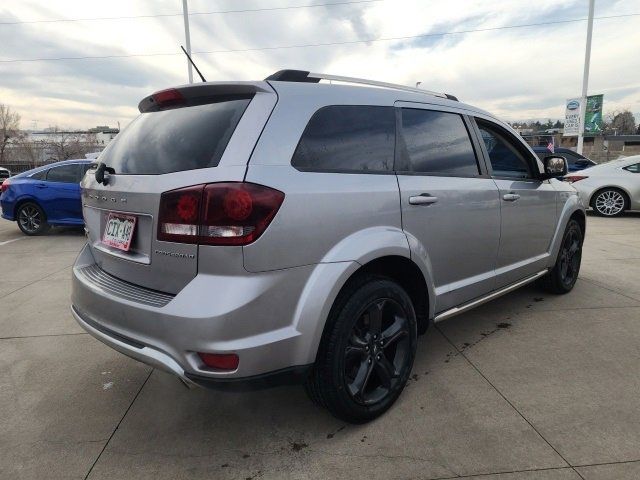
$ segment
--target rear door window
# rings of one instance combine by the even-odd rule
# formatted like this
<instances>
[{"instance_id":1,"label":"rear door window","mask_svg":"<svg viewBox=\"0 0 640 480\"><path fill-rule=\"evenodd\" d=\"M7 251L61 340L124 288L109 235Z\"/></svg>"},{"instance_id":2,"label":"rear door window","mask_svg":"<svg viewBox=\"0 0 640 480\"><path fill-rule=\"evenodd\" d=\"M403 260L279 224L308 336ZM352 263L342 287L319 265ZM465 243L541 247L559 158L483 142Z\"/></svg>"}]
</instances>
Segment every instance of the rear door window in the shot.
<instances>
[{"instance_id":1,"label":"rear door window","mask_svg":"<svg viewBox=\"0 0 640 480\"><path fill-rule=\"evenodd\" d=\"M69 164L68 165L64 165L50 168L47 173L46 180L50 182L67 183L79 183L80 179L80 164Z\"/></svg>"},{"instance_id":2,"label":"rear door window","mask_svg":"<svg viewBox=\"0 0 640 480\"><path fill-rule=\"evenodd\" d=\"M497 127L490 125L486 122L478 120L478 127L487 152L489 156L492 169L492 175L497 177L520 178L532 178L531 166L515 142L515 140L509 139L506 132L503 132Z\"/></svg>"},{"instance_id":3,"label":"rear door window","mask_svg":"<svg viewBox=\"0 0 640 480\"><path fill-rule=\"evenodd\" d=\"M116 170L116 174L162 174L217 166L235 129L251 99L244 97L226 97L216 102L141 114L112 141L98 159Z\"/></svg>"},{"instance_id":4,"label":"rear door window","mask_svg":"<svg viewBox=\"0 0 640 480\"><path fill-rule=\"evenodd\" d=\"M381 172L392 171L393 167L395 143L395 113L393 107L368 106L330 106L322 108L313 115L303 133L292 159L292 165L299 169L327 171L362 172Z\"/></svg>"},{"instance_id":5,"label":"rear door window","mask_svg":"<svg viewBox=\"0 0 640 480\"><path fill-rule=\"evenodd\" d=\"M632 173L640 173L640 163L636 164L633 164L626 167L624 169Z\"/></svg>"},{"instance_id":6,"label":"rear door window","mask_svg":"<svg viewBox=\"0 0 640 480\"><path fill-rule=\"evenodd\" d=\"M402 125L400 161L396 170L437 175L466 176L476 176L480 173L474 150L466 127L460 114L418 109L403 108L401 111Z\"/></svg>"}]
</instances>

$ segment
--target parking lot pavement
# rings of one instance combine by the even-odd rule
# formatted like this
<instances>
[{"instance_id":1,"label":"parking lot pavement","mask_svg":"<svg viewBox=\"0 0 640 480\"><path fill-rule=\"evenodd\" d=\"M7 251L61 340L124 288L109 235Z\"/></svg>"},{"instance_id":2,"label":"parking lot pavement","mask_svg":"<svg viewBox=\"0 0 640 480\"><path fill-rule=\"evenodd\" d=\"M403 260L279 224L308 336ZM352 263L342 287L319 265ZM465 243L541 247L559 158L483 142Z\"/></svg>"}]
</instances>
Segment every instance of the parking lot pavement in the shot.
<instances>
[{"instance_id":1,"label":"parking lot pavement","mask_svg":"<svg viewBox=\"0 0 640 480\"><path fill-rule=\"evenodd\" d=\"M328 478L441 479L458 477L500 480L640 479L640 377L640 214L614 220L589 216L581 276L573 292L565 296L550 296L531 285L435 327L419 340L418 355L411 380L396 406L381 418L365 426L344 425L310 403L301 388L288 387L249 393L216 392L185 389L177 379L116 353L83 332L72 319L68 307L70 267L84 240L81 229L54 230L46 237L24 238L13 223L0 221L0 260L3 266L0 293L0 479L8 478L237 478L241 479Z\"/></svg>"}]
</instances>

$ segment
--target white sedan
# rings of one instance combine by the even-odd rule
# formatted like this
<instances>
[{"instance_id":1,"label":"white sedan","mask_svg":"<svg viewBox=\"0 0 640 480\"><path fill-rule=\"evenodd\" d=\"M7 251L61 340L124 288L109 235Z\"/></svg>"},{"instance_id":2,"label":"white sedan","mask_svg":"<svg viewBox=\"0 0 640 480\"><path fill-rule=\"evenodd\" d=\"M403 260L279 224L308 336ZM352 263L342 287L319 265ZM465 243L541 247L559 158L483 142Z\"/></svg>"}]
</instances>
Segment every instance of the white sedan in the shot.
<instances>
[{"instance_id":1,"label":"white sedan","mask_svg":"<svg viewBox=\"0 0 640 480\"><path fill-rule=\"evenodd\" d=\"M586 205L590 206L597 214L604 216L618 216L623 214L625 210L640 210L640 155L623 158L602 164L601 164L576 172L571 173L565 177L566 181L571 182L576 189Z\"/></svg>"}]
</instances>

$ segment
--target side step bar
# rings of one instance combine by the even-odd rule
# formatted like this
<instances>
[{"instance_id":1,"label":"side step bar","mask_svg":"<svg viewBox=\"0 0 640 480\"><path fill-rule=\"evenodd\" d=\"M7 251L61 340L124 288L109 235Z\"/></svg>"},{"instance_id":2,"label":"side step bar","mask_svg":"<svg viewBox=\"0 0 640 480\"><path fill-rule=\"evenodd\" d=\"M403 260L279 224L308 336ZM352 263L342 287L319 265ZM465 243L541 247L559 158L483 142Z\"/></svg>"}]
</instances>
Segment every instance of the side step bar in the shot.
<instances>
[{"instance_id":1,"label":"side step bar","mask_svg":"<svg viewBox=\"0 0 640 480\"><path fill-rule=\"evenodd\" d=\"M434 323L436 323L459 314L467 311L478 306L519 288L529 283L530 283L546 274L549 271L545 269L535 274L517 282L490 293L482 297L478 298L460 306L447 310L435 316Z\"/></svg>"}]
</instances>

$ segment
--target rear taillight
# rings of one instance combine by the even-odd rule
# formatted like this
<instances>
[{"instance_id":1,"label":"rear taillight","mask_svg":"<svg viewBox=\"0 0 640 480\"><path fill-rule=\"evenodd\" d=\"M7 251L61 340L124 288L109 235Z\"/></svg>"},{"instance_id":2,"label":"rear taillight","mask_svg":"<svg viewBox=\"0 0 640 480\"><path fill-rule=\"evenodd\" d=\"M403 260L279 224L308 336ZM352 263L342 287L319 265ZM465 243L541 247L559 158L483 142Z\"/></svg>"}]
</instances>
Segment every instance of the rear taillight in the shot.
<instances>
[{"instance_id":1,"label":"rear taillight","mask_svg":"<svg viewBox=\"0 0 640 480\"><path fill-rule=\"evenodd\" d=\"M586 179L589 177L587 176L580 176L576 175L574 176L568 176L564 178L564 180L570 183L574 183L581 180Z\"/></svg>"},{"instance_id":2,"label":"rear taillight","mask_svg":"<svg viewBox=\"0 0 640 480\"><path fill-rule=\"evenodd\" d=\"M276 214L284 198L284 193L271 188L250 183L232 183L228 182L194 186L163 193L161 197L158 224L158 240L174 242L213 245L245 245L254 241L262 234Z\"/></svg>"},{"instance_id":3,"label":"rear taillight","mask_svg":"<svg viewBox=\"0 0 640 480\"><path fill-rule=\"evenodd\" d=\"M9 188L10 184L10 180L9 179L5 179L0 186L0 192L4 192Z\"/></svg>"}]
</instances>

